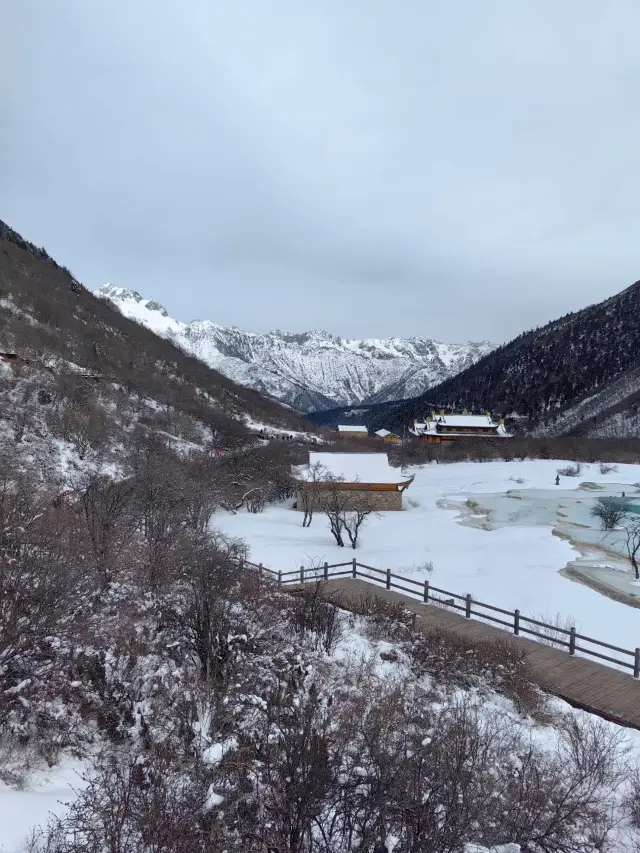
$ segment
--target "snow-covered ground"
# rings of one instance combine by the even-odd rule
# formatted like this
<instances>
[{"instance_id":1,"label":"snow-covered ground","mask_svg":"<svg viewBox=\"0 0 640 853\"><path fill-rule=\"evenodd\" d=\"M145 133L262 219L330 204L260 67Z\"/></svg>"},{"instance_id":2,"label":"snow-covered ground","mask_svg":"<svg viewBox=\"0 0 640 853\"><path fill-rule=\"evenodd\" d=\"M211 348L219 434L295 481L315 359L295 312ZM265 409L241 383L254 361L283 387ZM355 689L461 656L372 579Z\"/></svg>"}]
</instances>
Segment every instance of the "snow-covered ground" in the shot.
<instances>
[{"instance_id":1,"label":"snow-covered ground","mask_svg":"<svg viewBox=\"0 0 640 853\"><path fill-rule=\"evenodd\" d=\"M406 512L388 512L369 519L362 531L362 543L356 552L335 546L324 515L315 515L311 528L303 529L301 515L291 509L291 503L268 508L261 514L217 515L216 524L225 533L244 538L250 546L252 560L285 571L327 560L330 564L356 557L359 561L405 575L429 580L432 584L459 594L469 593L487 603L553 622L558 616L573 623L582 633L631 650L640 645L640 612L559 574L578 554L569 542L553 535L551 526L511 526L489 531L460 524L460 513L437 505L443 498L463 505L471 494L502 494L511 489L554 489L556 471L569 463L557 460L527 460L523 461L429 465L408 471L417 475L404 497ZM585 465L579 478L561 477L561 490L578 488L582 482L633 484L640 482L640 465L619 465L617 471L602 475L597 464ZM427 575L423 566L431 560L435 570Z\"/></svg>"},{"instance_id":2,"label":"snow-covered ground","mask_svg":"<svg viewBox=\"0 0 640 853\"><path fill-rule=\"evenodd\" d=\"M51 815L61 815L65 810L65 804L75 799L75 792L84 786L81 776L83 768L80 763L69 760L64 760L51 769L32 772L26 777L27 781L19 788L11 787L0 781L0 853L22 853L27 849L26 843L33 830L46 827Z\"/></svg>"},{"instance_id":3,"label":"snow-covered ground","mask_svg":"<svg viewBox=\"0 0 640 853\"><path fill-rule=\"evenodd\" d=\"M313 433L299 431L278 427L262 422L254 420L250 415L246 414L243 416L244 422L248 429L255 433L263 433L268 437L277 439L282 437L289 438L313 444L318 444L322 442L319 436Z\"/></svg>"}]
</instances>

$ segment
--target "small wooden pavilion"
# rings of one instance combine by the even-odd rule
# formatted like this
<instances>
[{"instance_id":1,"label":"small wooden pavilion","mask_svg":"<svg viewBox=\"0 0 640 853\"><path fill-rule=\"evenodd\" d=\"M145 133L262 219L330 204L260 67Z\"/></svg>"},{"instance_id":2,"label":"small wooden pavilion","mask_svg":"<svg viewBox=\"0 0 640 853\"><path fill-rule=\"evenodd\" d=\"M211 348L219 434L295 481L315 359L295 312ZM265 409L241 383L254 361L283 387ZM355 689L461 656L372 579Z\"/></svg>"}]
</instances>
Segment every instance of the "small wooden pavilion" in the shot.
<instances>
[{"instance_id":1,"label":"small wooden pavilion","mask_svg":"<svg viewBox=\"0 0 640 853\"><path fill-rule=\"evenodd\" d=\"M312 504L314 508L321 508L324 496L336 489L349 492L352 496L352 508L364 503L377 511L397 511L403 509L402 500L403 492L413 483L413 477L406 477L397 469L390 467L386 453L338 453L309 451L309 464L296 469L294 474L298 482L297 491L297 509L302 510Z\"/></svg>"},{"instance_id":2,"label":"small wooden pavilion","mask_svg":"<svg viewBox=\"0 0 640 853\"><path fill-rule=\"evenodd\" d=\"M401 441L400 436L388 430L383 428L378 430L374 433L376 437L384 442L391 443L397 443Z\"/></svg>"}]
</instances>

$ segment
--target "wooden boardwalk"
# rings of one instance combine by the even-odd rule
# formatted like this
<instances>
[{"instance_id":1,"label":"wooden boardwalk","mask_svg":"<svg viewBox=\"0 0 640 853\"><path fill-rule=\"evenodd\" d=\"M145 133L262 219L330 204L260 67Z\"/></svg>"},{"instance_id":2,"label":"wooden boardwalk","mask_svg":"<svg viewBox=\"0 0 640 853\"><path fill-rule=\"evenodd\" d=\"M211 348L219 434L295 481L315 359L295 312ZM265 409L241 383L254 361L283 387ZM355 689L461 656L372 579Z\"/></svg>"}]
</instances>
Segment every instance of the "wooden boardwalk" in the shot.
<instances>
[{"instance_id":1,"label":"wooden boardwalk","mask_svg":"<svg viewBox=\"0 0 640 853\"><path fill-rule=\"evenodd\" d=\"M471 638L492 639L513 643L526 650L528 662L534 671L537 682L542 689L565 700L571 704L626 726L640 729L640 682L624 672L577 655L571 657L567 651L507 632L481 621L469 620L463 616L435 605L425 604L409 596L377 586L359 579L347 578L334 578L321 584L334 596L337 592L348 609L350 601L373 596L389 601L401 601L408 610L417 614L423 621L424 626L453 631Z\"/></svg>"}]
</instances>

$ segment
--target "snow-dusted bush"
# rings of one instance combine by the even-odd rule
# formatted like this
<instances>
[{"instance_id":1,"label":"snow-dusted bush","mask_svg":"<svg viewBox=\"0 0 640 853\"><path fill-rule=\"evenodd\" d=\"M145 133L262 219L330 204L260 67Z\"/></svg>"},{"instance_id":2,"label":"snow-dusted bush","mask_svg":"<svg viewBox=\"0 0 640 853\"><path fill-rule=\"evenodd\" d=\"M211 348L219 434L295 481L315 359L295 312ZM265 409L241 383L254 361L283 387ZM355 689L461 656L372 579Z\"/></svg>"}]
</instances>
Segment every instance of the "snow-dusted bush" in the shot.
<instances>
[{"instance_id":1,"label":"snow-dusted bush","mask_svg":"<svg viewBox=\"0 0 640 853\"><path fill-rule=\"evenodd\" d=\"M599 470L601 475L607 475L611 473L617 473L619 469L617 465L613 464L609 464L604 462L600 462L599 466Z\"/></svg>"},{"instance_id":2,"label":"snow-dusted bush","mask_svg":"<svg viewBox=\"0 0 640 853\"><path fill-rule=\"evenodd\" d=\"M581 475L582 471L582 464L579 462L577 462L566 466L562 468L557 469L557 473L562 476L571 477L576 477Z\"/></svg>"},{"instance_id":3,"label":"snow-dusted bush","mask_svg":"<svg viewBox=\"0 0 640 853\"><path fill-rule=\"evenodd\" d=\"M530 853L605 850L626 776L613 730L582 725L549 726L551 711L521 651L512 644L483 643L443 632L421 630L403 606L373 597L349 602L350 615L310 584L296 598L243 566L247 556L245 544L210 532L215 502L236 482L244 491L262 463L251 452L219 462L199 456L181 458L156 436L146 440L137 431L128 450L129 474L118 483L88 471L74 479L72 493L52 498L28 472L7 462L0 472L0 735L54 760L65 749L90 761L88 787L62 819L54 821L38 842L47 853L228 851L232 853L369 853L393 846L394 853L459 853L473 843L490 849L514 842Z\"/></svg>"},{"instance_id":4,"label":"snow-dusted bush","mask_svg":"<svg viewBox=\"0 0 640 853\"><path fill-rule=\"evenodd\" d=\"M590 511L592 516L599 519L602 531L613 531L625 517L627 513L627 505L616 498L610 497L599 498Z\"/></svg>"},{"instance_id":5,"label":"snow-dusted bush","mask_svg":"<svg viewBox=\"0 0 640 853\"><path fill-rule=\"evenodd\" d=\"M337 605L325 598L321 583L307 584L292 596L288 617L296 633L301 637L309 637L315 649L321 649L328 653L332 653L343 634L343 617Z\"/></svg>"},{"instance_id":6,"label":"snow-dusted bush","mask_svg":"<svg viewBox=\"0 0 640 853\"><path fill-rule=\"evenodd\" d=\"M523 621L523 626L540 633L536 639L540 642L553 646L566 649L569 643L570 628L574 627L577 633L580 633L581 627L572 616L558 612L554 614L545 613L539 614L531 614L530 618L534 619L541 624L532 624L530 625Z\"/></svg>"}]
</instances>

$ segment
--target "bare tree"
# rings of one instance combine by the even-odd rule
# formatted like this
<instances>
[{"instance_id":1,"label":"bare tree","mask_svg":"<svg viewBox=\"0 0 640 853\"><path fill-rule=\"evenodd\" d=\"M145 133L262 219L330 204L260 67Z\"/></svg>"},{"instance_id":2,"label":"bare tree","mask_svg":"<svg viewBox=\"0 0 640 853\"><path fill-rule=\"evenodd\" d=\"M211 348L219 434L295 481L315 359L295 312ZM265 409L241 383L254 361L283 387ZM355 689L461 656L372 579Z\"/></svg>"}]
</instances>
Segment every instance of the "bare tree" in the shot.
<instances>
[{"instance_id":1,"label":"bare tree","mask_svg":"<svg viewBox=\"0 0 640 853\"><path fill-rule=\"evenodd\" d=\"M133 529L134 519L132 508L133 482L129 480L122 483L115 483L107 477L91 472L79 476L74 486L74 491L81 510L80 514L91 545L98 573L104 585L108 584L117 558L126 546Z\"/></svg>"},{"instance_id":2,"label":"bare tree","mask_svg":"<svg viewBox=\"0 0 640 853\"><path fill-rule=\"evenodd\" d=\"M338 483L334 482L331 486L324 488L320 497L322 510L328 518L331 532L336 542L339 547L344 547L344 520L351 501L351 494L348 490L342 489Z\"/></svg>"},{"instance_id":3,"label":"bare tree","mask_svg":"<svg viewBox=\"0 0 640 853\"><path fill-rule=\"evenodd\" d=\"M361 529L368 517L376 511L374 498L364 490L353 490L343 488L338 480L324 482L319 498L323 510L329 521L331 532L338 546L345 547L345 535L353 549L357 548L358 540Z\"/></svg>"},{"instance_id":4,"label":"bare tree","mask_svg":"<svg viewBox=\"0 0 640 853\"><path fill-rule=\"evenodd\" d=\"M360 531L363 525L372 514L376 514L375 509L375 502L371 496L359 493L354 503L354 507L344 512L342 519L343 528L347 535L353 550L357 548Z\"/></svg>"},{"instance_id":5,"label":"bare tree","mask_svg":"<svg viewBox=\"0 0 640 853\"><path fill-rule=\"evenodd\" d=\"M299 489L299 499L302 505L301 507L304 513L303 522L303 527L310 527L313 518L314 510L319 507L321 496L321 487L328 479L326 470L320 462L309 466L304 486Z\"/></svg>"},{"instance_id":6,"label":"bare tree","mask_svg":"<svg viewBox=\"0 0 640 853\"><path fill-rule=\"evenodd\" d=\"M638 552L640 552L640 517L632 518L627 516L621 526L622 532L622 537L616 542L623 546L629 561L633 569L636 580L640 580L640 568L637 560Z\"/></svg>"},{"instance_id":7,"label":"bare tree","mask_svg":"<svg viewBox=\"0 0 640 853\"><path fill-rule=\"evenodd\" d=\"M615 497L603 497L598 499L597 503L591 508L591 515L599 519L601 524L601 529L605 531L613 531L627 514L627 506Z\"/></svg>"},{"instance_id":8,"label":"bare tree","mask_svg":"<svg viewBox=\"0 0 640 853\"><path fill-rule=\"evenodd\" d=\"M132 463L134 474L133 504L139 526L144 538L147 552L148 582L151 589L156 588L170 562L177 543L184 538L187 526L187 491L181 462L170 450L165 443L155 438L151 438L134 448Z\"/></svg>"},{"instance_id":9,"label":"bare tree","mask_svg":"<svg viewBox=\"0 0 640 853\"><path fill-rule=\"evenodd\" d=\"M230 593L238 578L238 562L247 555L243 544L237 540L218 536L194 544L185 562L185 572L189 589L185 617L188 642L192 655L199 665L201 678L218 686L224 686L233 671L234 643L234 632L232 628L237 610Z\"/></svg>"}]
</instances>

